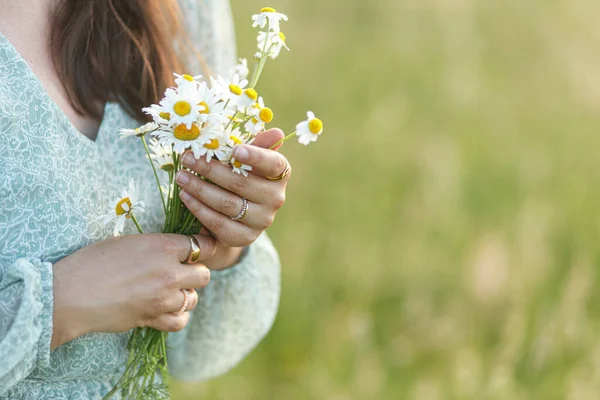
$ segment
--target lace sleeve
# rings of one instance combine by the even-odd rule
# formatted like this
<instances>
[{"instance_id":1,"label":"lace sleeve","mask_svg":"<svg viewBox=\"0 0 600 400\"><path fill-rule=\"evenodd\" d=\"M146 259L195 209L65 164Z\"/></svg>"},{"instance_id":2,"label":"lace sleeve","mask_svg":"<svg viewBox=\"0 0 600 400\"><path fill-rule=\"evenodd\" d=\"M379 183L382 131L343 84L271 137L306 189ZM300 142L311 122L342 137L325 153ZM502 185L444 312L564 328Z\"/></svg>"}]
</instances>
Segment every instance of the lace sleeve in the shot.
<instances>
[{"instance_id":1,"label":"lace sleeve","mask_svg":"<svg viewBox=\"0 0 600 400\"><path fill-rule=\"evenodd\" d=\"M43 367L49 365L50 351L50 343L52 335L53 296L52 281L52 264L43 262L38 259L21 258L12 264L0 267L0 359L2 363L0 370L0 395L25 378L38 366Z\"/></svg>"}]
</instances>

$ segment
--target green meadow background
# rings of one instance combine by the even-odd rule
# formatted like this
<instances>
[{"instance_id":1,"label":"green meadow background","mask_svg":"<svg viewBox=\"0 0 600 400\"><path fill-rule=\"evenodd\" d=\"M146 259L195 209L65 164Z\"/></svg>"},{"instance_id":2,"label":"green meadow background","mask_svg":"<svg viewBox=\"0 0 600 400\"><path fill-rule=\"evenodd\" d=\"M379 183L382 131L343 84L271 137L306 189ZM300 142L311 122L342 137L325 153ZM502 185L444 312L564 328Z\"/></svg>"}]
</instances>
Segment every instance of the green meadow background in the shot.
<instances>
[{"instance_id":1,"label":"green meadow background","mask_svg":"<svg viewBox=\"0 0 600 400\"><path fill-rule=\"evenodd\" d=\"M325 121L325 133L314 146L286 145L283 150L294 167L287 203L270 232L283 260L283 286L280 312L271 334L242 364L225 376L207 383L174 384L174 399L246 400L457 399L600 399L600 217L600 2L592 0L273 0L268 4L252 0L233 0L241 55L252 56L255 32L250 28L249 16L267 4L287 13L292 20L283 26L292 51L269 65L259 91L276 110L276 125L288 131L311 109Z\"/></svg>"}]
</instances>

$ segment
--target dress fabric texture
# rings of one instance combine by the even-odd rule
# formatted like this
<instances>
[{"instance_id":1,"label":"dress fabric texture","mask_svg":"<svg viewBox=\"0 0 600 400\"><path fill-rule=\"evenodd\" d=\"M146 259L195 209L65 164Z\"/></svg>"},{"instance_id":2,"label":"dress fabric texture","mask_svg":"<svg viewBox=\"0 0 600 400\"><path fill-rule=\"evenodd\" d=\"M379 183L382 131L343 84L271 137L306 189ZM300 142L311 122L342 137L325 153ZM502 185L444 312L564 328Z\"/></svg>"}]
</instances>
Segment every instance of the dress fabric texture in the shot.
<instances>
[{"instance_id":1,"label":"dress fabric texture","mask_svg":"<svg viewBox=\"0 0 600 400\"><path fill-rule=\"evenodd\" d=\"M107 104L96 141L92 141L78 132L59 108L50 98L27 64L5 37L0 36L0 399L99 399L110 390L122 373L127 355L125 347L129 333L115 334L94 333L78 338L50 352L53 305L53 264L81 248L112 237L113 226L102 224L101 216L107 213L109 201L117 197L132 177L142 189L148 210L138 216L145 232L158 232L164 216L152 173L140 142L136 139L119 140L119 128L131 128L141 125L114 103ZM210 284L199 292L199 303L187 327L181 332L169 335L168 350L170 370L175 378L187 380L203 380L225 373L246 356L260 341L272 326L278 308L280 285L280 265L276 251L264 233L249 249L237 265L225 271L213 272ZM225 73L235 62L235 44L229 3L224 0L180 0L186 29L212 72ZM178 71L193 74L203 73L198 62L190 71ZM134 233L130 226L125 233Z\"/></svg>"}]
</instances>

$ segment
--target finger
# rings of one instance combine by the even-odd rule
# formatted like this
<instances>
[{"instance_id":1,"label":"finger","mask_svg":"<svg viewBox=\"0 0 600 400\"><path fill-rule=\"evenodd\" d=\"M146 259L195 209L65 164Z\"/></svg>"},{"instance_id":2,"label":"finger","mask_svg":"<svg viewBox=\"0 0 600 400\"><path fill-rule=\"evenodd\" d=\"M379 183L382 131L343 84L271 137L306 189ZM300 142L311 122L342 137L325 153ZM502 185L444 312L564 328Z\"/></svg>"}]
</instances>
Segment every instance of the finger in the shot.
<instances>
[{"instance_id":1,"label":"finger","mask_svg":"<svg viewBox=\"0 0 600 400\"><path fill-rule=\"evenodd\" d=\"M201 264L191 264L189 265L181 265L181 269L178 272L180 278L177 285L181 289L200 289L206 287L210 281L211 277L210 270L205 266Z\"/></svg>"},{"instance_id":2,"label":"finger","mask_svg":"<svg viewBox=\"0 0 600 400\"><path fill-rule=\"evenodd\" d=\"M178 332L184 329L188 323L190 319L190 313L188 312L178 315L169 312L169 313L162 314L151 322L149 326L160 331L165 332Z\"/></svg>"},{"instance_id":3,"label":"finger","mask_svg":"<svg viewBox=\"0 0 600 400\"><path fill-rule=\"evenodd\" d=\"M200 257L198 261L208 260L214 256L217 250L216 242L214 238L208 235L204 235L196 234L198 235L193 235L196 239L200 248ZM185 263L188 259L192 250L189 236L181 235L169 235L173 237L177 244L177 255L180 262Z\"/></svg>"},{"instance_id":4,"label":"finger","mask_svg":"<svg viewBox=\"0 0 600 400\"><path fill-rule=\"evenodd\" d=\"M204 157L196 160L192 153L188 152L183 157L183 165L221 187L227 190L256 203L260 203L264 202L265 193L272 192L272 186L269 182L255 174L250 174L246 177L240 174L234 173L229 165L225 165L217 160L213 160L208 163Z\"/></svg>"},{"instance_id":5,"label":"finger","mask_svg":"<svg viewBox=\"0 0 600 400\"><path fill-rule=\"evenodd\" d=\"M180 171L177 176L177 181L185 191L215 210L231 218L237 217L243 209L243 199L239 196L228 191L209 182L203 180L193 174L186 171ZM269 212L260 205L259 205L248 200L248 209L245 216L241 222L254 229L259 229L264 230L271 226L273 221L272 212Z\"/></svg>"},{"instance_id":6,"label":"finger","mask_svg":"<svg viewBox=\"0 0 600 400\"><path fill-rule=\"evenodd\" d=\"M183 189L179 195L186 206L196 217L201 222L207 227L217 239L232 247L244 247L254 242L258 236L251 228L224 215L211 208L196 198L187 193Z\"/></svg>"},{"instance_id":7,"label":"finger","mask_svg":"<svg viewBox=\"0 0 600 400\"><path fill-rule=\"evenodd\" d=\"M169 295L169 296L165 301L163 306L161 306L159 310L160 314L167 313L175 313L179 311L184 304L185 300L184 298L183 291L185 290L187 294L187 299L188 299L185 311L189 311L194 309L198 303L198 295L195 289L181 289L176 291L172 290Z\"/></svg>"},{"instance_id":8,"label":"finger","mask_svg":"<svg viewBox=\"0 0 600 400\"><path fill-rule=\"evenodd\" d=\"M253 167L253 172L257 172L267 177L275 178L282 175L288 167L288 161L283 155L275 151L250 145L237 145L233 152L233 157L237 160ZM283 180L287 181L291 173L290 170Z\"/></svg>"},{"instance_id":9,"label":"finger","mask_svg":"<svg viewBox=\"0 0 600 400\"><path fill-rule=\"evenodd\" d=\"M258 134L252 144L254 146L267 149L277 142L284 138L284 133L279 129L274 128L260 133ZM272 149L277 151L283 144L283 143Z\"/></svg>"},{"instance_id":10,"label":"finger","mask_svg":"<svg viewBox=\"0 0 600 400\"><path fill-rule=\"evenodd\" d=\"M190 311L196 308L198 304L199 300L197 291L192 289L186 289L188 293L188 306L186 310L186 311Z\"/></svg>"}]
</instances>

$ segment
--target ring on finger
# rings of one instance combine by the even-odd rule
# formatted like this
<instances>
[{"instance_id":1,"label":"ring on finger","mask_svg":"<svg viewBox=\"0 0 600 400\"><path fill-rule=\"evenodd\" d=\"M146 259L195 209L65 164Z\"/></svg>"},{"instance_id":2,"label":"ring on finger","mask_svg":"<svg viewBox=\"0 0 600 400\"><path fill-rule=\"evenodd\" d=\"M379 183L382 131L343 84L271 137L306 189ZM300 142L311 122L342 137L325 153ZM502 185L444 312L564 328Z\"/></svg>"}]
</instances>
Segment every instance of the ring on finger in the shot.
<instances>
[{"instance_id":1,"label":"ring on finger","mask_svg":"<svg viewBox=\"0 0 600 400\"><path fill-rule=\"evenodd\" d=\"M182 305L178 311L174 313L177 315L182 315L187 309L189 304L189 300L188 291L185 289L181 289L181 291L183 294L183 301Z\"/></svg>"},{"instance_id":2,"label":"ring on finger","mask_svg":"<svg viewBox=\"0 0 600 400\"><path fill-rule=\"evenodd\" d=\"M275 177L273 177L265 176L265 178L271 181L277 181L285 179L288 175L291 169L291 165L290 164L288 160L286 166L284 170L279 176Z\"/></svg>"},{"instance_id":3,"label":"ring on finger","mask_svg":"<svg viewBox=\"0 0 600 400\"><path fill-rule=\"evenodd\" d=\"M249 205L248 206L248 201L246 198L242 197L243 203L240 213L235 217L230 218L235 221L241 221L246 215L248 211Z\"/></svg>"},{"instance_id":4,"label":"ring on finger","mask_svg":"<svg viewBox=\"0 0 600 400\"><path fill-rule=\"evenodd\" d=\"M187 259L185 263L188 264L196 264L199 260L201 256L201 252L199 243L196 237L192 235L189 235L188 237L190 241L190 252Z\"/></svg>"}]
</instances>

